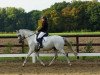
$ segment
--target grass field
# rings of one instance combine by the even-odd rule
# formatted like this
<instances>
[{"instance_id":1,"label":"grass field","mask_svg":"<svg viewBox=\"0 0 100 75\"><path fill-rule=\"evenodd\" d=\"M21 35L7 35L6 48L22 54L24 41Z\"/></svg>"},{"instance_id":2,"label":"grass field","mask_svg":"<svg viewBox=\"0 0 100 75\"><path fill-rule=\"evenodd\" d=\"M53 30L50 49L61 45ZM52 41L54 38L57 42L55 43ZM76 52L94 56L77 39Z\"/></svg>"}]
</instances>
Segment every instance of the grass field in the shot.
<instances>
[{"instance_id":1,"label":"grass field","mask_svg":"<svg viewBox=\"0 0 100 75\"><path fill-rule=\"evenodd\" d=\"M16 36L16 33L0 33L0 36Z\"/></svg>"},{"instance_id":2,"label":"grass field","mask_svg":"<svg viewBox=\"0 0 100 75\"><path fill-rule=\"evenodd\" d=\"M73 56L69 56L70 61L74 61L79 60L82 61L80 60L89 61L95 61L100 59L100 56L80 56L79 59L77 59L77 58ZM19 61L23 61L23 59L19 57L12 57L14 58L8 57L3 57L5 58L0 58L0 62L11 62L9 61L14 62L12 61L16 62ZM42 61L47 62L52 60L53 56L43 56L39 58L43 59L42 60ZM55 60L59 61L63 61L61 62L66 61L66 57L64 56L57 56L59 57ZM27 60L30 62L32 62L32 58L30 57L29 56Z\"/></svg>"},{"instance_id":3,"label":"grass field","mask_svg":"<svg viewBox=\"0 0 100 75\"><path fill-rule=\"evenodd\" d=\"M83 34L88 35L96 35L100 34L100 31L96 32L68 32L56 33L49 33L49 35L85 35ZM16 33L0 33L0 36L16 36Z\"/></svg>"},{"instance_id":4,"label":"grass field","mask_svg":"<svg viewBox=\"0 0 100 75\"><path fill-rule=\"evenodd\" d=\"M83 34L87 35L85 34L90 35L96 35L100 34L100 32L64 32L62 33L50 33L50 35L85 35Z\"/></svg>"}]
</instances>

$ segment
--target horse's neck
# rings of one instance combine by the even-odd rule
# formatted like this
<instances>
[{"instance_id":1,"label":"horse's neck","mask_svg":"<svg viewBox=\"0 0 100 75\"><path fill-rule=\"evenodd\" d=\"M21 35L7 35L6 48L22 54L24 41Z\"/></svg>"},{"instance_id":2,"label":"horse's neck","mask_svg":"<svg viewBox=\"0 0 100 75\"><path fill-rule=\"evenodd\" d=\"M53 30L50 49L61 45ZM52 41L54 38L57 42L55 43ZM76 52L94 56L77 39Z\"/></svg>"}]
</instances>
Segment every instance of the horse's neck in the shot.
<instances>
[{"instance_id":1,"label":"horse's neck","mask_svg":"<svg viewBox=\"0 0 100 75\"><path fill-rule=\"evenodd\" d=\"M25 37L28 37L33 34L33 33L25 31L24 34Z\"/></svg>"},{"instance_id":2,"label":"horse's neck","mask_svg":"<svg viewBox=\"0 0 100 75\"><path fill-rule=\"evenodd\" d=\"M27 32L27 30L24 34L28 42L29 41L34 41L32 40L36 39L36 34L33 33L35 32Z\"/></svg>"}]
</instances>

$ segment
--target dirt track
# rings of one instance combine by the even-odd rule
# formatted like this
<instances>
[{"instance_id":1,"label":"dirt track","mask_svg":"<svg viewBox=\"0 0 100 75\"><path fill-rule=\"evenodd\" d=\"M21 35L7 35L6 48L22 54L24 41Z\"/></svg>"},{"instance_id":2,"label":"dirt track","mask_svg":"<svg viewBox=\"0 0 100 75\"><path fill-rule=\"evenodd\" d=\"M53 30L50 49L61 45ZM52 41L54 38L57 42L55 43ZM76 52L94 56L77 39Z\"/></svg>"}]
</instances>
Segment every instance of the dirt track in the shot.
<instances>
[{"instance_id":1,"label":"dirt track","mask_svg":"<svg viewBox=\"0 0 100 75\"><path fill-rule=\"evenodd\" d=\"M71 62L72 64L72 66L70 66L64 61L65 62L57 61L55 63L48 67L49 66L44 67L41 65L40 64L40 63L33 64L30 62L27 63L25 67L20 66L22 65L22 62L0 62L0 75L100 75L100 63L99 59L98 61L90 61L92 62L83 60L79 61L81 60L76 60Z\"/></svg>"}]
</instances>

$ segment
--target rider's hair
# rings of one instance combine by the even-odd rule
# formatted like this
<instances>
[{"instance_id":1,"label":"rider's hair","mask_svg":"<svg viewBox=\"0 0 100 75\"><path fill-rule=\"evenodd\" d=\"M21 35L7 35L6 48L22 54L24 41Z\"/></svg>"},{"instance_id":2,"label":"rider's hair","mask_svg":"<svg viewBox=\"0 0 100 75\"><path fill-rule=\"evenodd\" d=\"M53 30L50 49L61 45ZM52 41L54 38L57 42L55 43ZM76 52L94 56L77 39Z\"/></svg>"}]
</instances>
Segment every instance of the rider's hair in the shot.
<instances>
[{"instance_id":1,"label":"rider's hair","mask_svg":"<svg viewBox=\"0 0 100 75\"><path fill-rule=\"evenodd\" d=\"M42 18L46 21L47 21L47 17L45 16L40 17Z\"/></svg>"}]
</instances>

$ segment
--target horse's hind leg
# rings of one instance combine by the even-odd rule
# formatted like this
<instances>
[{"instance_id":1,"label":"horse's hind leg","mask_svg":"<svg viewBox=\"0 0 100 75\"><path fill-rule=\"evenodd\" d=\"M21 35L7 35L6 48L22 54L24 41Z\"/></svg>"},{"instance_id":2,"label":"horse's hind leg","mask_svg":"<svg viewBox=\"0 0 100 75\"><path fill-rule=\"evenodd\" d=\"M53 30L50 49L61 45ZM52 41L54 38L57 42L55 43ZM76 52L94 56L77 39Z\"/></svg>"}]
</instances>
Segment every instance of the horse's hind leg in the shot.
<instances>
[{"instance_id":1,"label":"horse's hind leg","mask_svg":"<svg viewBox=\"0 0 100 75\"><path fill-rule=\"evenodd\" d=\"M54 49L55 56L54 57L51 62L50 62L48 66L50 66L54 61L54 59L55 61L58 56L57 51L58 50Z\"/></svg>"},{"instance_id":2,"label":"horse's hind leg","mask_svg":"<svg viewBox=\"0 0 100 75\"><path fill-rule=\"evenodd\" d=\"M75 52L72 48L72 47L71 43L66 40L67 45L69 49L73 52L75 56L77 56L77 52Z\"/></svg>"},{"instance_id":3,"label":"horse's hind leg","mask_svg":"<svg viewBox=\"0 0 100 75\"><path fill-rule=\"evenodd\" d=\"M58 50L65 56L66 56L67 61L70 66L71 66L71 65L70 61L65 52L62 48L61 50Z\"/></svg>"}]
</instances>

